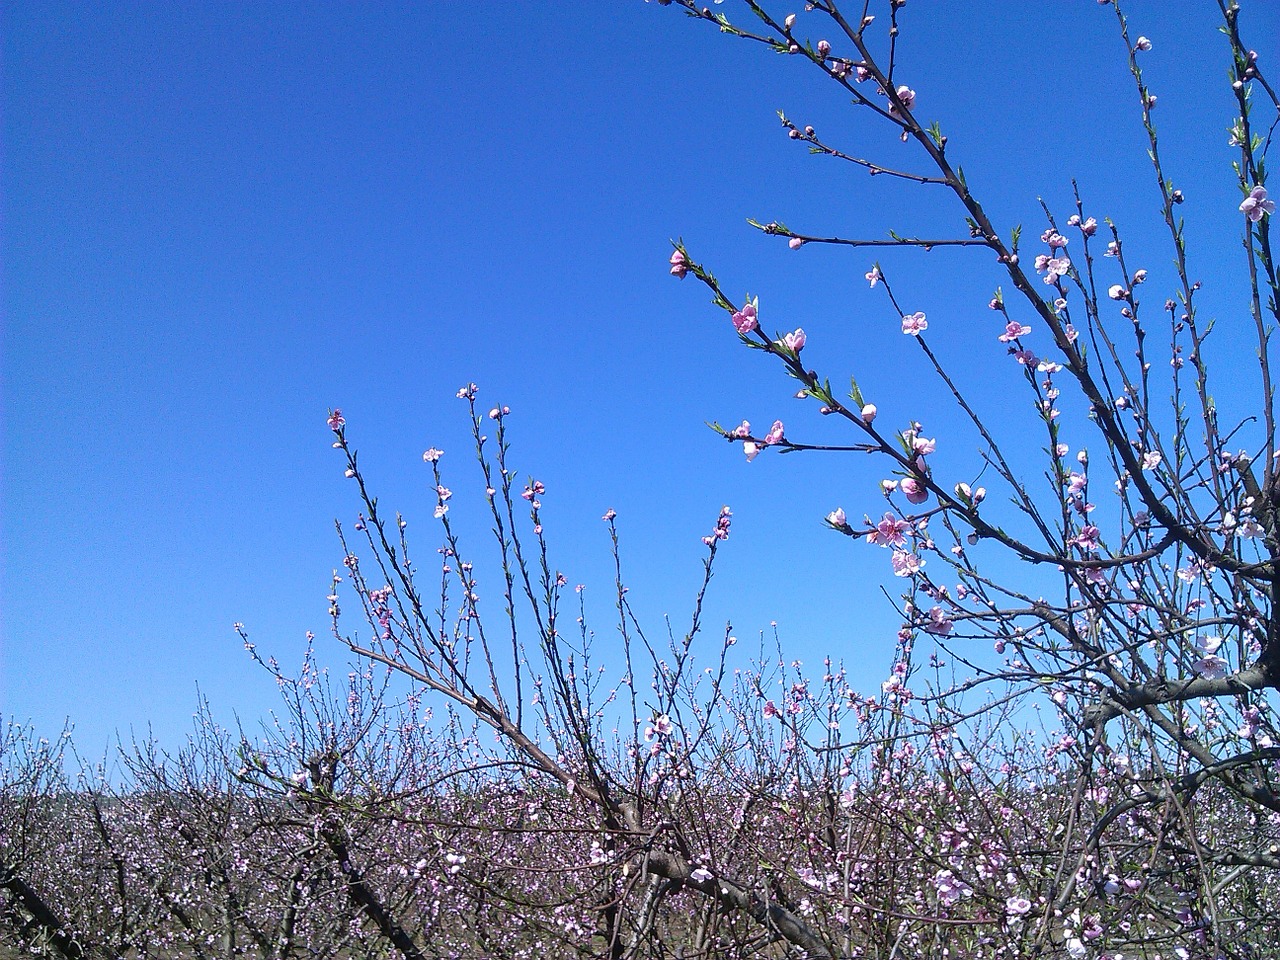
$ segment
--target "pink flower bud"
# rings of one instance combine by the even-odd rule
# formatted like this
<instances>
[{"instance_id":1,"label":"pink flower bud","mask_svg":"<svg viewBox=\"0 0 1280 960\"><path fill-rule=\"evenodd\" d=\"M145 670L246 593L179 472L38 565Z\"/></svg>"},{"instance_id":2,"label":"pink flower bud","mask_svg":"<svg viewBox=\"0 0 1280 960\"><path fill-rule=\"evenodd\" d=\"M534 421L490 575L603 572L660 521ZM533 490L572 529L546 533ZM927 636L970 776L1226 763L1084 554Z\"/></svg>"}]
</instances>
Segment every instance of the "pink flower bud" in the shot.
<instances>
[{"instance_id":1,"label":"pink flower bud","mask_svg":"<svg viewBox=\"0 0 1280 960\"><path fill-rule=\"evenodd\" d=\"M680 279L684 278L688 271L688 266L687 259L682 251L675 249L669 261L671 265L670 274Z\"/></svg>"},{"instance_id":2,"label":"pink flower bud","mask_svg":"<svg viewBox=\"0 0 1280 960\"><path fill-rule=\"evenodd\" d=\"M899 485L900 489L906 497L909 502L916 505L924 503L928 498L928 492L923 483L913 477L907 477L902 480Z\"/></svg>"},{"instance_id":3,"label":"pink flower bud","mask_svg":"<svg viewBox=\"0 0 1280 960\"><path fill-rule=\"evenodd\" d=\"M861 418L864 423L870 424L875 420L878 411L874 404L866 404L862 407L861 414Z\"/></svg>"},{"instance_id":4,"label":"pink flower bud","mask_svg":"<svg viewBox=\"0 0 1280 960\"><path fill-rule=\"evenodd\" d=\"M789 241L789 247L793 250L798 250L805 242L801 237L792 237Z\"/></svg>"},{"instance_id":5,"label":"pink flower bud","mask_svg":"<svg viewBox=\"0 0 1280 960\"><path fill-rule=\"evenodd\" d=\"M825 58L830 54L831 46L827 40L820 40L816 46L817 53L822 57Z\"/></svg>"},{"instance_id":6,"label":"pink flower bud","mask_svg":"<svg viewBox=\"0 0 1280 960\"><path fill-rule=\"evenodd\" d=\"M731 320L735 328L740 334L745 335L756 329L758 325L758 301L754 300L744 304L741 310L732 314Z\"/></svg>"},{"instance_id":7,"label":"pink flower bud","mask_svg":"<svg viewBox=\"0 0 1280 960\"><path fill-rule=\"evenodd\" d=\"M784 335L783 340L786 347L793 352L798 354L805 345L807 341L806 335L802 328L797 328L794 332Z\"/></svg>"}]
</instances>

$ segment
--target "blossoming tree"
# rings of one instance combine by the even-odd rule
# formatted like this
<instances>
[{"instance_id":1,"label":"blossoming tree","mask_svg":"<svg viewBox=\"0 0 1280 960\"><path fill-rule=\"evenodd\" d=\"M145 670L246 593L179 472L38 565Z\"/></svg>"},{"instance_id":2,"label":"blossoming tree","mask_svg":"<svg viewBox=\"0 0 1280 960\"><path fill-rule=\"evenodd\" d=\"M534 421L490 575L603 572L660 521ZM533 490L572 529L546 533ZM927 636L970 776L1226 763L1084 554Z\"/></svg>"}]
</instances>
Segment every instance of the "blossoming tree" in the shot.
<instances>
[{"instance_id":1,"label":"blossoming tree","mask_svg":"<svg viewBox=\"0 0 1280 960\"><path fill-rule=\"evenodd\" d=\"M603 517L614 546L614 641L596 639L584 603L555 564L543 527L544 483L518 480L510 460L508 407L481 405L475 384L463 386L497 564L498 612L482 601L477 559L454 525L453 456L427 449L439 564L411 552L408 519L379 507L338 410L327 423L361 503L329 595L333 635L359 659L344 688L331 690L309 654L296 678L243 642L279 684L288 709L261 737L201 727L188 751L171 758L140 745L123 757L135 789L94 781L86 803L61 804L71 787L50 788L51 752L13 729L0 743L0 796L41 799L0 805L0 914L11 920L6 942L65 956L145 954L149 942L188 956L303 956L306 945L350 956L865 957L1267 957L1280 933L1280 780L1274 692L1280 684L1280 479L1269 352L1278 296L1265 161L1279 106L1236 2L1219 0L1235 121L1229 135L1241 201L1230 213L1243 241L1234 275L1250 307L1227 345L1256 352L1257 407L1230 419L1214 400L1212 325L1200 316L1195 264L1152 114L1157 100L1142 71L1155 43L1132 28L1119 4L1101 3L1123 43L1174 267L1167 292L1125 244L1125 229L1076 195L1070 210L1043 209L1037 241L995 224L959 169L962 146L919 118L929 94L901 76L897 50L910 40L904 0L808 3L802 14L749 0L740 9L661 0L725 34L788 57L900 136L914 161L864 159L784 116L785 134L814 153L953 196L964 212L936 237L845 238L755 222L798 254L813 246L986 251L995 288L984 340L1020 381L1044 458L1029 471L1026 444L942 360L948 321L915 308L911 287L874 262L863 276L901 336L902 360L938 377L954 416L837 388L811 363L821 331L769 320L768 297L735 299L682 242L674 245L670 274L703 282L727 317L726 334L779 366L847 441L811 440L781 421L719 429L751 461L777 451L856 452L886 465L875 509L832 508L826 524L855 550L881 551L900 617L887 679L868 693L831 657L813 675L776 639L747 654L730 631L708 642L703 605L733 521L727 506L710 522L688 624L662 638L644 627L628 600L614 512ZM948 475L948 432L922 426L961 420L982 443L966 474ZM73 834L85 869L72 880L39 855Z\"/></svg>"},{"instance_id":2,"label":"blossoming tree","mask_svg":"<svg viewBox=\"0 0 1280 960\"><path fill-rule=\"evenodd\" d=\"M914 174L850 155L784 117L786 132L816 154L846 159L876 174L935 186L957 198L964 212L951 237L867 239L812 235L773 222L754 225L797 250L807 245L987 248L1010 291L991 298L992 336L1021 368L1046 455L1040 476L1029 480L1007 452L1020 438L999 435L1002 417L972 402L929 344L929 321L875 264L865 278L880 287L924 367L938 376L983 443L978 471L1013 509L1000 511L972 477L944 477L928 463L938 443L913 420L888 426L854 383L847 399L802 357L806 333L765 334L759 301L735 302L681 243L671 257L671 273L706 283L743 343L771 356L827 414L845 422L857 442L837 448L786 434L780 421L759 437L747 423L722 433L753 459L764 448L857 450L881 455L893 473L882 484L889 508L880 519L855 522L839 507L826 518L832 529L890 550L891 571L904 581L899 658L884 692L937 736L951 737L979 710L1048 694L1064 731L1052 750L1065 758L1074 794L1063 836L1054 838L1061 874L1042 905L1046 919L1062 915L1083 884L1101 888L1101 903L1126 889L1139 892L1159 870L1151 854L1163 846L1171 869L1195 878L1180 892L1183 922L1193 917L1219 952L1234 932L1216 901L1228 879L1280 866L1277 829L1280 801L1272 694L1280 683L1280 630L1274 610L1280 587L1280 452L1276 445L1269 337L1279 314L1265 160L1276 121L1277 97L1242 35L1240 5L1220 1L1236 118L1229 135L1242 199L1238 208L1241 252L1233 278L1247 294L1250 317L1233 320L1233 347L1251 333L1257 360L1257 412L1227 420L1216 405L1206 346L1212 326L1198 315L1196 277L1178 208L1184 197L1167 176L1153 113L1157 99L1142 71L1152 40L1134 34L1120 3L1111 4L1134 84L1137 117L1147 135L1156 191L1175 264L1172 287L1148 306L1147 273L1124 246L1122 225L1097 219L1077 189L1073 207L1060 213L1045 207L1038 244L996 227L967 183L946 135L920 120L916 93L895 70L905 2L891 0L885 19L866 5L851 16L831 2L809 2L804 20L749 1L741 21L688 0L677 1L691 17L800 61L851 95L855 107L897 129L929 171ZM1028 590L1003 573L987 573L1004 556L1055 572ZM1075 916L1062 929L1072 952L1115 932ZM958 899L956 875L942 870L938 888L944 902ZM1028 915L1026 897L1009 897L1008 918ZM1143 842L1118 841L1111 828L1122 823ZM1155 349L1148 337L1162 326L1168 347ZM932 643L928 668L917 645L923 636ZM962 670L939 670L943 654ZM1222 831L1224 817L1244 829Z\"/></svg>"}]
</instances>

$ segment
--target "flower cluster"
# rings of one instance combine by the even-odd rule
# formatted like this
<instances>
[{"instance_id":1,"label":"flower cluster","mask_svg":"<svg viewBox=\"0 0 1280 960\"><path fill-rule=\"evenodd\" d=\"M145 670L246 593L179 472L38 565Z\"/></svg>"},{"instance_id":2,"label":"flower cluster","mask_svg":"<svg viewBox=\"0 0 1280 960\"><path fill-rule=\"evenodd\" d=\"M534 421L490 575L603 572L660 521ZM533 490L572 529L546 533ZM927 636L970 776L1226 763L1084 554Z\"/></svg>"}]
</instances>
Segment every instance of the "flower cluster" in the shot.
<instances>
[{"instance_id":1,"label":"flower cluster","mask_svg":"<svg viewBox=\"0 0 1280 960\"><path fill-rule=\"evenodd\" d=\"M712 533L702 538L703 544L709 547L714 545L716 541L728 540L731 523L732 512L730 507L726 505L722 507L715 526Z\"/></svg>"}]
</instances>

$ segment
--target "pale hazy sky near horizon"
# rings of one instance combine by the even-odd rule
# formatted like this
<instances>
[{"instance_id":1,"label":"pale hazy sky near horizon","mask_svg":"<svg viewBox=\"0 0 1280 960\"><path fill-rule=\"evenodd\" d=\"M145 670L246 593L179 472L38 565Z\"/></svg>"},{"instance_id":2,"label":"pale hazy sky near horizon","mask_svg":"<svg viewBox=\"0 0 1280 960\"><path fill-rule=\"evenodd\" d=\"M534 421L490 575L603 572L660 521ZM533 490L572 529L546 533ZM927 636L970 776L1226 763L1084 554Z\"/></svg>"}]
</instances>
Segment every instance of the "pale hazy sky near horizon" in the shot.
<instances>
[{"instance_id":1,"label":"pale hazy sky near horizon","mask_svg":"<svg viewBox=\"0 0 1280 960\"><path fill-rule=\"evenodd\" d=\"M3 557L0 714L54 735L69 717L87 754L134 730L173 744L188 728L200 689L218 716L254 722L276 704L274 684L245 657L231 626L242 620L261 650L293 663L309 629L321 636L321 659L345 669L346 655L326 634L329 575L341 559L332 520L351 521L359 507L324 426L328 407L341 407L376 492L407 515L422 558L437 544L422 450L443 447L456 517L482 553L483 503L457 387L476 380L483 404L510 404L516 468L545 482L544 517L560 570L584 584L600 643L609 643L612 574L602 512L617 509L633 603L651 621L688 618L706 533L723 503L736 517L708 603L709 645L728 619L745 638L777 625L784 652L798 659L845 658L859 683L874 690L888 669L897 617L880 589L895 590L884 554L823 529L827 510L878 516L880 467L865 457L763 456L751 464L703 424L786 421L790 436L832 434L780 373L743 348L700 286L668 277L669 239L680 236L734 296L758 294L766 328L808 331L807 358L837 384L853 372L887 418L923 420L944 442L935 466L971 478L981 462L881 296L862 279L876 255L821 246L795 251L746 227L746 217L842 236L964 235L955 202L922 186L873 178L788 142L774 111L814 125L835 146L914 170L921 156L849 104L809 66L688 21L673 7L621 1L591 8L566 4L8 4L3 12ZM1065 221L1074 176L1093 215L1113 217L1162 299L1171 257L1113 12L1094 3L911 2L904 8L898 75L917 91L916 115L941 121L951 151L998 225L1040 235L1039 196ZM1223 317L1222 356L1249 359L1241 289L1213 284L1242 236L1228 140L1227 50L1209 3L1130 0L1131 28L1155 44L1144 57L1169 173L1184 191L1193 273L1206 281L1202 310ZM1033 420L986 303L1002 275L984 251L883 252L898 297L929 316L931 342L1010 436ZM1269 66L1280 30L1277 7L1254 1L1243 21ZM799 35L827 35L797 1ZM498 575L480 577L497 602Z\"/></svg>"}]
</instances>

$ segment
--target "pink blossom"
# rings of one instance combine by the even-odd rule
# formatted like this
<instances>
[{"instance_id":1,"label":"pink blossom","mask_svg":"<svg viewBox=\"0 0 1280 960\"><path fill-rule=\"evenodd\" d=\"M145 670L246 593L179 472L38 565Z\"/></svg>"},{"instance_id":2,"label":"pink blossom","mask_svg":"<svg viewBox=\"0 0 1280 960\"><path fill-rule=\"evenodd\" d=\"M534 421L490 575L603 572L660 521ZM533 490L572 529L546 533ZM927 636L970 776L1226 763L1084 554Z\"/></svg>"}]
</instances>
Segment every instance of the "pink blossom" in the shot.
<instances>
[{"instance_id":1,"label":"pink blossom","mask_svg":"<svg viewBox=\"0 0 1280 960\"><path fill-rule=\"evenodd\" d=\"M827 515L826 519L828 523L837 528L848 528L847 516L843 508L839 507Z\"/></svg>"},{"instance_id":2,"label":"pink blossom","mask_svg":"<svg viewBox=\"0 0 1280 960\"><path fill-rule=\"evenodd\" d=\"M816 50L820 57L826 58L830 54L831 46L827 40L824 39L819 41L816 46Z\"/></svg>"},{"instance_id":3,"label":"pink blossom","mask_svg":"<svg viewBox=\"0 0 1280 960\"><path fill-rule=\"evenodd\" d=\"M756 329L758 325L758 298L744 304L741 310L734 313L731 318L734 327L740 334L745 335Z\"/></svg>"},{"instance_id":4,"label":"pink blossom","mask_svg":"<svg viewBox=\"0 0 1280 960\"><path fill-rule=\"evenodd\" d=\"M1051 258L1047 260L1044 268L1047 271L1043 281L1047 284L1054 283L1058 277L1065 276L1069 270L1071 263L1070 259L1065 256L1055 258Z\"/></svg>"},{"instance_id":5,"label":"pink blossom","mask_svg":"<svg viewBox=\"0 0 1280 960\"><path fill-rule=\"evenodd\" d=\"M900 488L909 502L916 505L924 503L928 498L928 491L924 484L914 477L907 477L900 482Z\"/></svg>"},{"instance_id":6,"label":"pink blossom","mask_svg":"<svg viewBox=\"0 0 1280 960\"><path fill-rule=\"evenodd\" d=\"M1221 679L1227 674L1228 662L1220 656L1210 654L1196 661L1192 666L1192 672L1205 679Z\"/></svg>"},{"instance_id":7,"label":"pink blossom","mask_svg":"<svg viewBox=\"0 0 1280 960\"><path fill-rule=\"evenodd\" d=\"M766 445L773 445L782 442L784 437L784 426L782 420L775 420L762 442Z\"/></svg>"},{"instance_id":8,"label":"pink blossom","mask_svg":"<svg viewBox=\"0 0 1280 960\"><path fill-rule=\"evenodd\" d=\"M1006 901L1006 913L1011 917L1020 917L1028 913L1032 905L1028 899L1020 897L1009 897Z\"/></svg>"},{"instance_id":9,"label":"pink blossom","mask_svg":"<svg viewBox=\"0 0 1280 960\"><path fill-rule=\"evenodd\" d=\"M788 246L793 250L797 250L805 244L805 240L799 237L791 237L788 242Z\"/></svg>"},{"instance_id":10,"label":"pink blossom","mask_svg":"<svg viewBox=\"0 0 1280 960\"><path fill-rule=\"evenodd\" d=\"M1122 300L1127 298L1129 291L1121 285L1115 284L1108 288L1108 296L1114 300Z\"/></svg>"},{"instance_id":11,"label":"pink blossom","mask_svg":"<svg viewBox=\"0 0 1280 960\"><path fill-rule=\"evenodd\" d=\"M867 540L870 544L891 547L900 547L906 545L905 534L910 533L912 528L910 523L903 519L897 518L892 512L886 512L875 528L867 534Z\"/></svg>"},{"instance_id":12,"label":"pink blossom","mask_svg":"<svg viewBox=\"0 0 1280 960\"><path fill-rule=\"evenodd\" d=\"M870 287L874 288L876 285L883 277L878 264L875 264L870 271L865 274L865 278L869 283Z\"/></svg>"},{"instance_id":13,"label":"pink blossom","mask_svg":"<svg viewBox=\"0 0 1280 960\"><path fill-rule=\"evenodd\" d=\"M1134 46L1135 51L1141 51L1146 52L1152 49L1152 43L1146 36L1140 36L1135 43Z\"/></svg>"},{"instance_id":14,"label":"pink blossom","mask_svg":"<svg viewBox=\"0 0 1280 960\"><path fill-rule=\"evenodd\" d=\"M733 436L740 439L745 439L749 437L751 432L751 426L748 420L744 420L733 432Z\"/></svg>"},{"instance_id":15,"label":"pink blossom","mask_svg":"<svg viewBox=\"0 0 1280 960\"><path fill-rule=\"evenodd\" d=\"M342 414L340 409L334 408L330 414L327 421L329 428L335 433L340 431L345 425L345 419Z\"/></svg>"},{"instance_id":16,"label":"pink blossom","mask_svg":"<svg viewBox=\"0 0 1280 960\"><path fill-rule=\"evenodd\" d=\"M780 716L780 713L773 700L767 700L763 706L762 711L764 717L768 719Z\"/></svg>"},{"instance_id":17,"label":"pink blossom","mask_svg":"<svg viewBox=\"0 0 1280 960\"><path fill-rule=\"evenodd\" d=\"M662 714L654 720L653 725L654 730L661 736L669 736L673 729L673 724L668 714Z\"/></svg>"},{"instance_id":18,"label":"pink blossom","mask_svg":"<svg viewBox=\"0 0 1280 960\"><path fill-rule=\"evenodd\" d=\"M783 342L788 349L795 353L799 353L808 340L802 328L797 328L795 331L784 335Z\"/></svg>"},{"instance_id":19,"label":"pink blossom","mask_svg":"<svg viewBox=\"0 0 1280 960\"><path fill-rule=\"evenodd\" d=\"M615 509L609 508L606 512L602 517L602 520L609 522L615 519L617 515Z\"/></svg>"},{"instance_id":20,"label":"pink blossom","mask_svg":"<svg viewBox=\"0 0 1280 960\"><path fill-rule=\"evenodd\" d=\"M743 451L748 462L753 461L760 451L760 446L756 443L752 441L745 441L743 444Z\"/></svg>"},{"instance_id":21,"label":"pink blossom","mask_svg":"<svg viewBox=\"0 0 1280 960\"><path fill-rule=\"evenodd\" d=\"M910 110L913 108L916 95L915 91L905 85L899 85L895 91L897 98L905 109ZM897 116L897 107L891 107L890 113Z\"/></svg>"},{"instance_id":22,"label":"pink blossom","mask_svg":"<svg viewBox=\"0 0 1280 960\"><path fill-rule=\"evenodd\" d=\"M915 554L904 550L894 550L891 559L891 564L895 576L904 577L914 575L925 565L925 561Z\"/></svg>"},{"instance_id":23,"label":"pink blossom","mask_svg":"<svg viewBox=\"0 0 1280 960\"><path fill-rule=\"evenodd\" d=\"M923 629L928 633L939 636L947 636L951 634L954 624L946 615L941 607L935 605L929 610Z\"/></svg>"},{"instance_id":24,"label":"pink blossom","mask_svg":"<svg viewBox=\"0 0 1280 960\"><path fill-rule=\"evenodd\" d=\"M1091 523L1083 527L1079 535L1071 540L1071 543L1087 553L1092 553L1096 552L1099 546L1099 540L1100 532L1098 528Z\"/></svg>"},{"instance_id":25,"label":"pink blossom","mask_svg":"<svg viewBox=\"0 0 1280 960\"><path fill-rule=\"evenodd\" d=\"M1087 237L1091 237L1096 234L1098 226L1095 218L1089 217L1082 223L1080 228L1083 234Z\"/></svg>"},{"instance_id":26,"label":"pink blossom","mask_svg":"<svg viewBox=\"0 0 1280 960\"><path fill-rule=\"evenodd\" d=\"M443 456L443 450L432 447L424 452L423 457L424 462L435 463Z\"/></svg>"},{"instance_id":27,"label":"pink blossom","mask_svg":"<svg viewBox=\"0 0 1280 960\"><path fill-rule=\"evenodd\" d=\"M680 279L684 278L688 271L688 264L686 256L682 251L677 249L672 254L670 260L670 274Z\"/></svg>"},{"instance_id":28,"label":"pink blossom","mask_svg":"<svg viewBox=\"0 0 1280 960\"><path fill-rule=\"evenodd\" d=\"M903 316L901 328L904 335L917 336L929 327L924 312L917 312L910 315Z\"/></svg>"},{"instance_id":29,"label":"pink blossom","mask_svg":"<svg viewBox=\"0 0 1280 960\"><path fill-rule=\"evenodd\" d=\"M861 418L864 423L869 424L875 420L878 411L874 404L865 404L860 411Z\"/></svg>"},{"instance_id":30,"label":"pink blossom","mask_svg":"<svg viewBox=\"0 0 1280 960\"><path fill-rule=\"evenodd\" d=\"M1262 539L1265 535L1265 531L1255 518L1251 516L1246 516L1241 518L1240 523L1236 530L1237 535L1243 538L1250 539Z\"/></svg>"},{"instance_id":31,"label":"pink blossom","mask_svg":"<svg viewBox=\"0 0 1280 960\"><path fill-rule=\"evenodd\" d=\"M1196 637L1195 644L1196 648L1202 653L1206 655L1214 654L1221 645L1223 641L1223 637L1210 635Z\"/></svg>"},{"instance_id":32,"label":"pink blossom","mask_svg":"<svg viewBox=\"0 0 1280 960\"><path fill-rule=\"evenodd\" d=\"M973 889L963 881L955 877L951 870L942 870L935 875L934 882L939 898L944 905L950 906L962 899L973 895Z\"/></svg>"},{"instance_id":33,"label":"pink blossom","mask_svg":"<svg viewBox=\"0 0 1280 960\"><path fill-rule=\"evenodd\" d=\"M456 394L457 398L470 400L476 396L478 389L476 383L470 382L459 389Z\"/></svg>"},{"instance_id":34,"label":"pink blossom","mask_svg":"<svg viewBox=\"0 0 1280 960\"><path fill-rule=\"evenodd\" d=\"M1275 208L1274 201L1267 199L1267 190L1261 186L1254 186L1247 197L1240 205L1239 210L1246 215L1249 221L1256 223L1260 221L1264 215L1274 214Z\"/></svg>"},{"instance_id":35,"label":"pink blossom","mask_svg":"<svg viewBox=\"0 0 1280 960\"><path fill-rule=\"evenodd\" d=\"M1142 461L1142 470L1149 470L1155 469L1162 462L1162 456L1159 452L1151 451L1143 454Z\"/></svg>"},{"instance_id":36,"label":"pink blossom","mask_svg":"<svg viewBox=\"0 0 1280 960\"><path fill-rule=\"evenodd\" d=\"M936 451L937 443L935 438L924 438L916 436L910 437L912 449L915 455L919 456L932 454Z\"/></svg>"},{"instance_id":37,"label":"pink blossom","mask_svg":"<svg viewBox=\"0 0 1280 960\"><path fill-rule=\"evenodd\" d=\"M1005 328L1005 332L998 337L1000 342L1008 343L1022 336L1029 334L1032 328L1028 325L1022 324L1016 321L1009 321Z\"/></svg>"}]
</instances>

